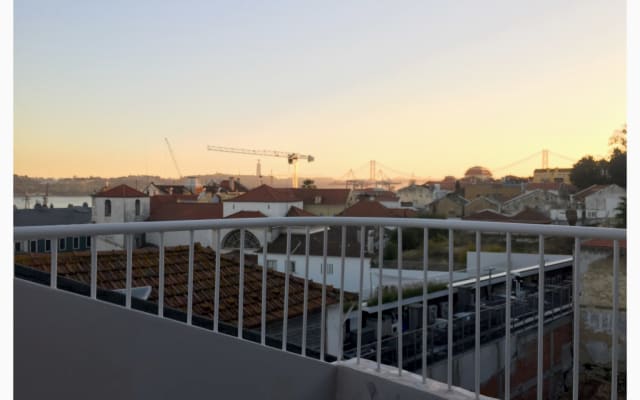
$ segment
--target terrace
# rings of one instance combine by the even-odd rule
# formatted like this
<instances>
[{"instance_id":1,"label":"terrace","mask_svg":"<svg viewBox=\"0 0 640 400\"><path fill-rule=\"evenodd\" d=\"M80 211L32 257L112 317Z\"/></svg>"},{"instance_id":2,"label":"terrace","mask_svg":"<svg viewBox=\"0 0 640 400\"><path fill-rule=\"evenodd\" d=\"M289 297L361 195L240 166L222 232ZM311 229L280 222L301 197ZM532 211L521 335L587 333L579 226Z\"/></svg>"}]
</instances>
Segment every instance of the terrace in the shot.
<instances>
[{"instance_id":1,"label":"terrace","mask_svg":"<svg viewBox=\"0 0 640 400\"><path fill-rule=\"evenodd\" d=\"M52 245L50 255L16 255L15 294L15 392L18 398L46 397L91 398L156 398L193 397L355 399L391 398L452 399L490 398L483 363L488 346L503 348L499 363L501 382L498 392L501 398L548 398L553 388L553 341L547 341L547 331L554 323L549 314L570 319L571 373L566 394L576 399L587 395L579 391L585 380L580 360L581 322L580 298L584 284L580 267L583 240L596 238L612 243L611 282L611 359L609 381L611 398L618 397L619 326L620 260L620 241L626 240L626 231L618 229L446 220L338 217L301 217L117 223L14 228L14 241L46 238L57 244L58 237L91 236L91 250L85 255L58 255L58 246ZM291 235L303 229L309 250L310 230L322 229L326 238L329 227L343 230L342 259L346 258L346 228L355 226L363 239L369 229L378 232L378 248L383 248L387 226L398 230L398 248L402 248L402 229L419 228L424 229L423 286L421 301L413 302L415 312L422 315L419 325L405 330L403 320L410 310L400 289L394 305L382 301L383 290L376 290L378 306L364 304L362 275L358 293L344 293L344 262L336 267L341 279L336 287L327 286L326 268L320 282L309 281L309 264L304 265L304 278L267 270L266 245L256 264L247 262L243 236L248 228L264 230L265 239L272 228L286 231L286 259L292 254ZM455 281L453 266L454 232L474 232L478 250L485 235L504 235L506 266L493 280L502 280L502 298L482 298L489 281L481 275L481 252L476 252L476 275ZM431 327L427 313L435 295L427 290L430 279L428 237L433 230L447 230L449 239L449 269L445 289L440 292L447 316ZM523 235L538 238L538 268L512 268L512 242ZM564 260L569 275L557 277L558 262L545 261L545 239L573 238L573 262ZM533 330L535 363L521 364L511 356L521 343L515 333L526 322ZM126 250L118 256L121 269L108 269L114 254L96 250L98 236L125 234ZM220 253L220 230L240 229L240 246L237 264ZM512 299L512 280L526 272L530 277L526 301L535 310L522 319L519 298ZM179 253L163 244L166 232L189 232L190 244ZM161 241L157 249L134 249L133 235L157 233ZM217 242L214 249L200 247L194 240L196 231L214 231ZM488 335L487 314L499 308L501 324ZM431 344L437 333L442 367L436 372ZM385 313L394 308L396 332L387 332ZM471 335L465 346L457 346L458 322L464 320L463 335ZM518 375L530 372L535 379L527 388L519 388ZM403 287L402 252L397 253L397 287ZM462 286L474 297L469 307L461 309ZM364 266L365 242L360 240L360 271ZM137 296L141 286L150 286L150 297ZM571 293L548 300L554 289ZM460 369L468 371L471 379L460 379ZM347 337L353 337L354 348L348 350ZM379 250L377 265L386 266ZM410 371L403 357L413 360ZM395 357L386 356L391 345ZM381 272L377 288L383 288ZM349 320L356 321L355 326L346 326Z\"/></svg>"}]
</instances>

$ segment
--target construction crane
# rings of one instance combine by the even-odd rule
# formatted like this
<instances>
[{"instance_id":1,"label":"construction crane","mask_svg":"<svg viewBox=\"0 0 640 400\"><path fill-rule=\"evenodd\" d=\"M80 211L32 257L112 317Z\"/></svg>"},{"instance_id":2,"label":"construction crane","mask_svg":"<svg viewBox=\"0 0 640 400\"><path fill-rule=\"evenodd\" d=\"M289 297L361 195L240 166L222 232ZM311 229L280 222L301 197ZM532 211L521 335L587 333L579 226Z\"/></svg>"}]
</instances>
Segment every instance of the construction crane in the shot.
<instances>
[{"instance_id":1,"label":"construction crane","mask_svg":"<svg viewBox=\"0 0 640 400\"><path fill-rule=\"evenodd\" d=\"M180 170L171 146L167 138L165 136L165 141L167 145L169 152L174 164L175 168L178 173L180 180L183 177Z\"/></svg>"},{"instance_id":2,"label":"construction crane","mask_svg":"<svg viewBox=\"0 0 640 400\"><path fill-rule=\"evenodd\" d=\"M306 160L310 162L314 161L314 157L310 155L305 155L297 153L286 152L265 150L258 150L213 146L207 146L209 151L227 152L232 153L276 157L287 158L288 164L293 165L292 186L294 188L298 188L298 183L297 164L298 160Z\"/></svg>"}]
</instances>

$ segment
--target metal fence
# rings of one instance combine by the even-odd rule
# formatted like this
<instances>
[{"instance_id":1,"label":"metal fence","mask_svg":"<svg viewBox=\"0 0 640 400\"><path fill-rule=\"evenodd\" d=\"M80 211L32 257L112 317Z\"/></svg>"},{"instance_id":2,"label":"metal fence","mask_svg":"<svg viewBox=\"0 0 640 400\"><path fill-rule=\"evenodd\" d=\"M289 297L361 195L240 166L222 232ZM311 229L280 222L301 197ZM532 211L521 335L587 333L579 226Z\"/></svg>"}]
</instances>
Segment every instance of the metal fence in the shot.
<instances>
[{"instance_id":1,"label":"metal fence","mask_svg":"<svg viewBox=\"0 0 640 400\"><path fill-rule=\"evenodd\" d=\"M291 231L294 227L305 228L306 246L304 278L304 303L302 345L302 355L306 355L306 343L310 228L323 228L323 266L327 260L327 235L329 226L342 228L339 310L344 311L345 240L347 227L360 228L360 278L358 305L363 303L363 270L365 254L365 230L370 227L378 230L378 265L384 265L383 254L386 227L397 229L398 253L397 264L398 274L397 281L398 287L403 287L402 229L419 228L423 230L424 250L422 261L423 278L422 299L422 343L429 343L427 326L429 262L429 231L445 229L448 233L448 261L447 366L447 385L451 390L454 343L453 275L454 231L475 232L476 249L480 249L482 234L504 234L506 242L506 293L511 294L512 234L536 235L538 239L539 265L544 266L544 239L551 237L569 237L574 239L573 297L573 398L578 399L579 379L579 356L580 324L579 301L580 288L578 263L581 251L581 240L587 238L613 240L613 311L611 399L617 398L618 299L619 285L620 240L626 240L626 230L622 229L426 219L323 217L297 217L293 218L256 218L246 219L146 222L20 227L14 228L14 240L49 239L55 243L58 238L81 235L91 237L91 273L90 296L95 299L97 294L98 236L124 234L126 238L126 308L131 308L133 235L145 233L160 233L159 262L158 315L162 318L164 307L164 233L188 230L189 237L187 325L192 323L193 276L194 266L194 231L213 230L216 234L216 250L213 330L218 331L219 319L221 230L226 229L240 229L240 238L238 318L238 337L243 338L243 313L245 254L244 239L247 228L264 229L263 243L267 242L269 228L286 229L286 258L288 264L291 253ZM538 268L537 343L537 399L543 399L543 337L545 289L545 268ZM327 289L327 269L323 268L322 280L322 307L320 349L320 358L324 360L327 322L325 317ZM481 318L475 318L475 396L480 398L480 360ZM383 339L382 334L382 290L378 290L376 357L378 371L382 362ZM286 352L290 270L285 267L284 310L282 340L282 350ZM266 344L266 290L267 268L262 268L261 343ZM476 251L475 296L475 315L480 315L480 251ZM362 307L358 307L357 342L355 356L358 363L363 356L362 331ZM51 247L51 287L56 289L58 245ZM396 338L398 375L403 373L403 335L399 334ZM423 383L427 378L427 346L420 346ZM504 320L511 321L513 316L511 296L505 295ZM504 323L505 354L509 354L512 323ZM398 323L402 328L402 290L398 290ZM505 377L511 377L510 357L505 357ZM504 388L505 398L510 398L510 379L505 379ZM262 248L262 265L267 266L267 245ZM339 343L344 343L344 329L339 330ZM339 346L338 360L344 359L343 346ZM382 273L379 273L379 288L383 287Z\"/></svg>"}]
</instances>

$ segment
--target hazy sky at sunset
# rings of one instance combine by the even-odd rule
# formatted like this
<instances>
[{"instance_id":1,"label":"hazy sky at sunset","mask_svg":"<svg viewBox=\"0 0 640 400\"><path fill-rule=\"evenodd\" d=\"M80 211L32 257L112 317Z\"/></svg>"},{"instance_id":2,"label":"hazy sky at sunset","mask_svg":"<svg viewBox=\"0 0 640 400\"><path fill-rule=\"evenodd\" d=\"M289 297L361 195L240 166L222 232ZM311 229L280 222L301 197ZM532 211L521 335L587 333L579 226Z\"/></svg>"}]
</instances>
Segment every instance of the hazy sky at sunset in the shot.
<instances>
[{"instance_id":1,"label":"hazy sky at sunset","mask_svg":"<svg viewBox=\"0 0 640 400\"><path fill-rule=\"evenodd\" d=\"M14 3L15 120L14 173L48 177L139 174L176 175L164 138L169 138L183 174L233 173L254 174L258 157L264 174L286 175L290 171L284 159L209 152L206 145L292 151L314 155L316 162L300 164L300 175L342 177L351 168L361 177L368 177L368 163L372 158L398 171L425 177L461 176L468 167L483 164L499 176L509 173L528 175L542 162L539 156L510 170L498 169L545 149L577 160L585 154L606 155L608 137L626 121L625 47L626 43L625 2L621 0L529 1L261 1L112 1L22 0ZM571 162L550 154L550 166L571 166Z\"/></svg>"}]
</instances>

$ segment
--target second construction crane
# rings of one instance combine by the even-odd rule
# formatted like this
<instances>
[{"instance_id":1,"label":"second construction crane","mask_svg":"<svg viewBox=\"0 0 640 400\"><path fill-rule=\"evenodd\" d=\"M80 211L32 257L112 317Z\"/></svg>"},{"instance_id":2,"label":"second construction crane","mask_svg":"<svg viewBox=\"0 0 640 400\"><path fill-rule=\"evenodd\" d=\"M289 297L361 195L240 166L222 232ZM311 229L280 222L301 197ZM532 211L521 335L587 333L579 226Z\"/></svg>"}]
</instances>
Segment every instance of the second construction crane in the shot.
<instances>
[{"instance_id":1,"label":"second construction crane","mask_svg":"<svg viewBox=\"0 0 640 400\"><path fill-rule=\"evenodd\" d=\"M258 150L235 148L215 146L207 146L208 150L213 151L225 152L241 154L245 154L261 156L266 156L287 158L288 164L293 165L292 186L294 188L298 188L297 162L301 159L310 162L314 161L314 157L310 155L305 155L297 153L286 152L265 150Z\"/></svg>"}]
</instances>

